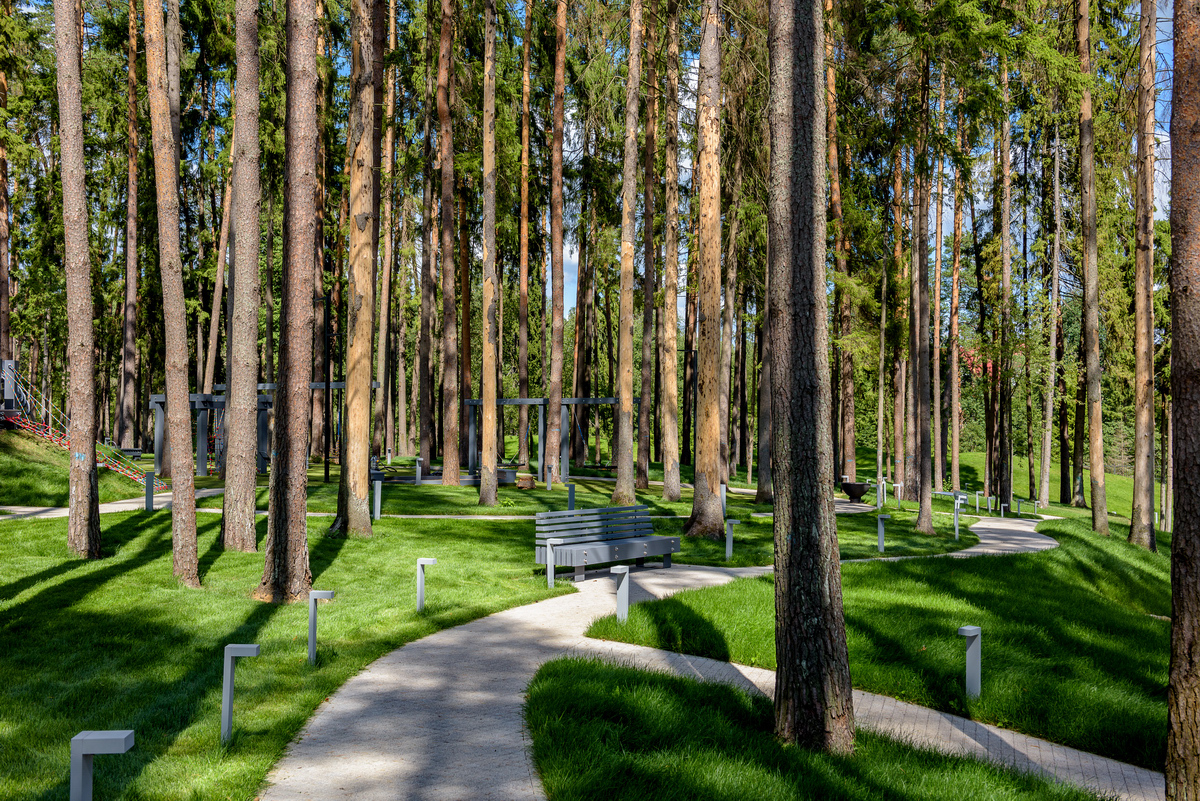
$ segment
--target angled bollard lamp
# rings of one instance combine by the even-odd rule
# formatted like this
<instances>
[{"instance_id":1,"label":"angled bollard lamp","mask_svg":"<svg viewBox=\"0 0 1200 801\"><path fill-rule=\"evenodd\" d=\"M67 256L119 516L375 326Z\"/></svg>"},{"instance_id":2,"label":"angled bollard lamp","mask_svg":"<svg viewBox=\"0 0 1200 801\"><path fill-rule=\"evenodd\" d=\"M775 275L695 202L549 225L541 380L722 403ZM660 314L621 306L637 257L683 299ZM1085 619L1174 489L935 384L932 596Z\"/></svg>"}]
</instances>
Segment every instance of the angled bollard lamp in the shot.
<instances>
[{"instance_id":1,"label":"angled bollard lamp","mask_svg":"<svg viewBox=\"0 0 1200 801\"><path fill-rule=\"evenodd\" d=\"M628 565L615 565L609 570L614 577L617 585L616 598L616 616L620 622L627 622L629 607L629 586L630 582Z\"/></svg>"},{"instance_id":2,"label":"angled bollard lamp","mask_svg":"<svg viewBox=\"0 0 1200 801\"><path fill-rule=\"evenodd\" d=\"M421 611L424 607L425 603L425 567L429 565L437 565L437 558L418 558L417 563L417 611Z\"/></svg>"},{"instance_id":3,"label":"angled bollard lamp","mask_svg":"<svg viewBox=\"0 0 1200 801\"><path fill-rule=\"evenodd\" d=\"M222 700L221 744L225 744L230 740L232 733L232 706L234 685L235 659L245 657L257 657L260 653L260 646L256 644L230 644L225 646L224 657L224 674Z\"/></svg>"},{"instance_id":4,"label":"angled bollard lamp","mask_svg":"<svg viewBox=\"0 0 1200 801\"><path fill-rule=\"evenodd\" d=\"M981 693L981 626L961 626L957 634L966 638L966 652L965 685L967 698L979 698Z\"/></svg>"},{"instance_id":5,"label":"angled bollard lamp","mask_svg":"<svg viewBox=\"0 0 1200 801\"><path fill-rule=\"evenodd\" d=\"M309 592L309 616L308 639L308 664L316 665L317 623L317 600L332 600L336 594L333 590L319 591L314 590Z\"/></svg>"},{"instance_id":6,"label":"angled bollard lamp","mask_svg":"<svg viewBox=\"0 0 1200 801\"><path fill-rule=\"evenodd\" d=\"M883 553L885 549L885 544L884 540L885 532L885 521L890 520L891 515L877 515L878 553Z\"/></svg>"},{"instance_id":7,"label":"angled bollard lamp","mask_svg":"<svg viewBox=\"0 0 1200 801\"><path fill-rule=\"evenodd\" d=\"M70 774L70 801L93 801L93 755L121 754L130 750L134 744L134 730L112 730L108 731L83 731L71 739Z\"/></svg>"},{"instance_id":8,"label":"angled bollard lamp","mask_svg":"<svg viewBox=\"0 0 1200 801\"><path fill-rule=\"evenodd\" d=\"M742 523L737 519L728 519L726 522L726 548L725 561L731 561L733 552L733 526Z\"/></svg>"}]
</instances>

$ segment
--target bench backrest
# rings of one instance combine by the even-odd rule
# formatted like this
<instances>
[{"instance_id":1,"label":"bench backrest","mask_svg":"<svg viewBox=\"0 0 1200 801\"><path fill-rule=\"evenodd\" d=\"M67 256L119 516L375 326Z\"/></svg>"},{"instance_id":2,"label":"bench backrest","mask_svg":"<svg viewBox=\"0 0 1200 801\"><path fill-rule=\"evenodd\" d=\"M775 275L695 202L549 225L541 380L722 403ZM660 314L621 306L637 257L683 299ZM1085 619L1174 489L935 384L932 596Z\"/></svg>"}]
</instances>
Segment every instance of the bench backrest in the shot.
<instances>
[{"instance_id":1,"label":"bench backrest","mask_svg":"<svg viewBox=\"0 0 1200 801\"><path fill-rule=\"evenodd\" d=\"M554 538L561 539L565 545L575 542L605 540L652 535L654 530L646 505L639 506L574 510L537 513L536 518L536 546L544 546L547 539Z\"/></svg>"}]
</instances>

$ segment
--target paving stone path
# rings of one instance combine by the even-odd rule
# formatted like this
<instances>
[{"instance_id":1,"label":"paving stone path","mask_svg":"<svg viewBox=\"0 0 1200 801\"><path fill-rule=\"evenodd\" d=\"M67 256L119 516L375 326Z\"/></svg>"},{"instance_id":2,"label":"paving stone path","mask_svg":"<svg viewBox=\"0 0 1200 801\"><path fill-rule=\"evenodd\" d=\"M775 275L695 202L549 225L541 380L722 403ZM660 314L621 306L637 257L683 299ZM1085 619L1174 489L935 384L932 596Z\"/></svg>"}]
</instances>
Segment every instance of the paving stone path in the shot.
<instances>
[{"instance_id":1,"label":"paving stone path","mask_svg":"<svg viewBox=\"0 0 1200 801\"><path fill-rule=\"evenodd\" d=\"M69 509L65 507L0 506L0 521L20 519L46 519L68 517ZM101 514L120 512L141 511L145 509L145 496L140 496L135 498L126 499L100 504L99 510ZM153 508L157 510L172 508L172 492L164 492L153 495ZM199 489L194 492L198 499L222 494L224 489Z\"/></svg>"},{"instance_id":2,"label":"paving stone path","mask_svg":"<svg viewBox=\"0 0 1200 801\"><path fill-rule=\"evenodd\" d=\"M736 685L772 696L774 672L644 647L589 639L582 635L594 618L613 613L615 586L604 570L578 585L580 592L505 611L410 643L381 658L348 682L320 707L270 774L260 801L411 799L417 801L472 799L545 799L529 753L529 739L522 717L527 684L540 665L561 655L591 655L635 666ZM1102 795L1140 801L1165 798L1163 775L891 698L854 691L857 724L918 745L989 760L1092 789ZM631 603L660 598L685 589L718 585L740 577L766 575L771 567L721 568L678 565L668 570L650 566L632 573ZM1058 543L1033 531L1036 520L983 520L974 528L981 542L955 556L1002 554L1052 548Z\"/></svg>"}]
</instances>

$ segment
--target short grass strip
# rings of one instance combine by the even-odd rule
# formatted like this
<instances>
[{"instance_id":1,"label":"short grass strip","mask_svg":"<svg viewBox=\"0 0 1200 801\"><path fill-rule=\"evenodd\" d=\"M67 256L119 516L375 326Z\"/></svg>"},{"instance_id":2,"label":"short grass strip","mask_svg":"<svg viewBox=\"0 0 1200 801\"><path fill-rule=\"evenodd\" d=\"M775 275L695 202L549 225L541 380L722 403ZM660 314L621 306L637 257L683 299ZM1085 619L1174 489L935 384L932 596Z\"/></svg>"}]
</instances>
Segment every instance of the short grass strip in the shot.
<instances>
[{"instance_id":1,"label":"short grass strip","mask_svg":"<svg viewBox=\"0 0 1200 801\"><path fill-rule=\"evenodd\" d=\"M1095 537L1081 520L1043 522L1038 530L1058 540L1061 547L1040 553L1009 556L843 564L842 573L852 678L856 687L1015 730L1154 770L1162 770L1165 748L1169 622L1159 617L1170 615L1169 559L1165 553L1152 554L1125 542L1120 528L1109 538ZM767 576L707 589L683 592L664 600L634 606L625 626L610 617L595 622L588 635L775 669L773 577ZM968 701L963 690L964 644L955 632L962 624L982 625L982 698Z\"/></svg>"},{"instance_id":2,"label":"short grass strip","mask_svg":"<svg viewBox=\"0 0 1200 801\"><path fill-rule=\"evenodd\" d=\"M744 799L758 801L794 801L798 799L892 799L908 801L960 801L965 798L1093 799L1090 793L965 757L955 757L915 748L860 729L853 756L833 756L782 745L774 735L771 701L734 688L577 658L561 658L543 665L530 685L526 711L535 763L550 801L690 801L694 799Z\"/></svg>"},{"instance_id":3,"label":"short grass strip","mask_svg":"<svg viewBox=\"0 0 1200 801\"><path fill-rule=\"evenodd\" d=\"M315 587L337 591L335 600L320 607L318 666L306 665L307 604L280 606L254 602L248 595L263 573L263 555L225 552L216 545L220 516L199 517L202 591L182 589L171 576L171 514L162 512L104 515L105 558L89 563L66 555L66 520L0 522L0 798L13 801L66 799L70 738L84 729L134 729L137 746L126 755L97 758L95 796L101 799L253 799L268 770L324 699L376 658L411 640L505 609L571 591L565 585L549 591L532 562L532 523L517 537L508 523L479 521L468 526L440 521L381 521L369 540L321 536L327 521L314 518L309 541ZM233 743L223 748L218 741L224 644L260 643L262 656L240 661L237 669ZM439 564L428 571L425 613L415 613L415 559L436 556ZM259 524L260 548L267 523Z\"/></svg>"}]
</instances>

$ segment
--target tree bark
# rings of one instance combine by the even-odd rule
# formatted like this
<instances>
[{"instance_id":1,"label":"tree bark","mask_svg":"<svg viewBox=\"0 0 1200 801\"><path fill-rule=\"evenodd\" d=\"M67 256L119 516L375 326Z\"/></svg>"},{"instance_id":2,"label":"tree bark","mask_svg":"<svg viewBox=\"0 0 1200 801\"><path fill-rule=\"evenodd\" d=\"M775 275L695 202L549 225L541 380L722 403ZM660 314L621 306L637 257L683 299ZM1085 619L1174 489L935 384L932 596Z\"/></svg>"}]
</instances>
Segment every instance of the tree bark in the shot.
<instances>
[{"instance_id":1,"label":"tree bark","mask_svg":"<svg viewBox=\"0 0 1200 801\"><path fill-rule=\"evenodd\" d=\"M375 20L372 0L354 0L350 8L351 75L347 149L349 165L347 175L349 246L345 288L347 304L343 440L338 512L333 528L350 535L369 537L372 533L369 472L372 381L372 350L374 330L375 280L374 236L377 207L374 201L374 134L376 109L373 65L376 59L374 28Z\"/></svg>"},{"instance_id":2,"label":"tree bark","mask_svg":"<svg viewBox=\"0 0 1200 801\"><path fill-rule=\"evenodd\" d=\"M949 330L949 362L948 375L950 383L951 485L953 492L961 491L960 470L961 388L959 360L959 315L961 272L961 253L963 226L963 198L970 176L959 167L955 172L951 292ZM959 133L959 149L966 152L966 134L963 109L966 91L960 86L958 93L957 125Z\"/></svg>"},{"instance_id":3,"label":"tree bark","mask_svg":"<svg viewBox=\"0 0 1200 801\"><path fill-rule=\"evenodd\" d=\"M1011 458L1012 414L1013 351L1012 333L1011 206L1010 132L1008 74L1007 57L1001 56L1001 117L999 151L1001 182L1001 205L999 222L1001 286L1000 311L1000 364L998 388L999 406L996 488L1000 504L1012 506L1012 471Z\"/></svg>"},{"instance_id":4,"label":"tree bark","mask_svg":"<svg viewBox=\"0 0 1200 801\"><path fill-rule=\"evenodd\" d=\"M834 477L837 482L844 476L851 482L857 482L855 442L856 438L854 385L853 378L853 354L849 344L853 323L853 308L848 287L849 273L844 226L838 153L836 68L833 31L827 30L825 34L826 149L829 175L829 219L832 229L836 281L842 284L837 293L837 327L840 340L836 349L839 398ZM824 12L827 20L833 17L832 0L824 0Z\"/></svg>"},{"instance_id":5,"label":"tree bark","mask_svg":"<svg viewBox=\"0 0 1200 801\"><path fill-rule=\"evenodd\" d=\"M473 369L472 292L470 269L470 225L467 198L468 191L465 178L461 173L458 177L459 295L461 302L460 356L459 361L460 372L459 387L461 404L459 408L459 428L460 432L468 427L470 411L465 402L473 398ZM470 459L467 453L468 441L462 440L460 452L463 459Z\"/></svg>"},{"instance_id":6,"label":"tree bark","mask_svg":"<svg viewBox=\"0 0 1200 801\"><path fill-rule=\"evenodd\" d=\"M1079 127L1081 195L1083 298L1083 335L1085 356L1089 431L1089 468L1093 530L1107 537L1109 530L1105 484L1105 467L1103 417L1101 401L1101 373L1099 331L1099 295L1095 152L1095 142L1090 84L1092 73L1089 33L1089 0L1078 0L1075 31L1078 56L1084 78L1081 94Z\"/></svg>"},{"instance_id":7,"label":"tree bark","mask_svg":"<svg viewBox=\"0 0 1200 801\"><path fill-rule=\"evenodd\" d=\"M392 316L392 278L394 270L394 221L393 210L395 158L396 75L393 67L385 67L383 77L386 97L383 117L381 165L381 204L380 237L382 241L383 258L379 268L379 311L375 365L378 387L375 393L372 450L377 458L384 458L384 435L387 425L386 404L392 371L388 332L390 328ZM389 49L396 50L396 17L395 2L385 0L387 7Z\"/></svg>"},{"instance_id":8,"label":"tree bark","mask_svg":"<svg viewBox=\"0 0 1200 801\"><path fill-rule=\"evenodd\" d=\"M1154 146L1157 13L1156 0L1141 0L1138 106L1135 274L1133 288L1135 312L1134 449L1134 479L1131 523L1128 540L1152 551L1156 551L1154 513L1154 345L1153 315L1154 251Z\"/></svg>"},{"instance_id":9,"label":"tree bark","mask_svg":"<svg viewBox=\"0 0 1200 801\"><path fill-rule=\"evenodd\" d=\"M902 171L902 154L898 146L893 154L892 173L892 190L891 205L892 209L893 261L894 269L899 277L894 323L897 327L907 325L905 320L906 308L903 290L906 276L903 267L903 229L902 212L903 194ZM897 343L894 350L895 354L893 365L893 443L892 455L894 465L893 482L900 484L905 483L905 438L904 434L906 379L906 362L901 344Z\"/></svg>"},{"instance_id":10,"label":"tree bark","mask_svg":"<svg viewBox=\"0 0 1200 801\"><path fill-rule=\"evenodd\" d=\"M644 252L641 379L641 401L638 412L638 447L635 482L636 489L649 488L649 471L651 444L652 388L654 374L655 304L654 298L658 280L655 258L655 229L657 178L655 165L658 105L657 88L657 73L655 69L657 17L654 0L649 0L648 15L650 21L645 30L646 68L646 117L644 143L644 173L643 230Z\"/></svg>"},{"instance_id":11,"label":"tree bark","mask_svg":"<svg viewBox=\"0 0 1200 801\"><path fill-rule=\"evenodd\" d=\"M454 212L453 207L454 167L452 120L449 98L453 33L453 0L441 0L441 26L437 83L437 105L440 129L439 142L441 169L441 211L442 307L442 372L443 486L457 486L461 484L459 455L458 394L458 348L453 251Z\"/></svg>"},{"instance_id":12,"label":"tree bark","mask_svg":"<svg viewBox=\"0 0 1200 801\"><path fill-rule=\"evenodd\" d=\"M518 351L518 396L523 399L529 397L528 309L529 269L529 179L530 157L530 55L533 34L532 11L532 0L525 0L524 12L525 18L524 36L522 46L522 97L519 250ZM518 461L524 471L530 470L529 453L529 406L521 405L518 409Z\"/></svg>"},{"instance_id":13,"label":"tree bark","mask_svg":"<svg viewBox=\"0 0 1200 801\"><path fill-rule=\"evenodd\" d=\"M314 97L317 84L317 41L318 22L314 0L287 0L287 77L286 136L284 240L281 279L281 298L278 384L274 397L275 420L272 447L267 538L263 579L253 595L256 599L277 602L305 600L312 585L307 546L306 492L307 486L307 441L310 429L313 328L313 280L322 255L316 250L316 218L311 211L317 191L318 125Z\"/></svg>"},{"instance_id":14,"label":"tree bark","mask_svg":"<svg viewBox=\"0 0 1200 801\"><path fill-rule=\"evenodd\" d=\"M1061 258L1061 204L1059 179L1060 171L1060 151L1057 124L1054 129L1052 164L1053 224L1050 260L1051 297L1048 318L1048 350L1050 361L1047 367L1044 391L1041 457L1041 466L1038 491L1038 503L1043 509L1049 506L1050 479L1053 443L1055 383L1059 369L1059 358L1060 342L1058 336L1061 316L1059 267ZM1059 459L1066 461L1067 455L1064 447Z\"/></svg>"},{"instance_id":15,"label":"tree bark","mask_svg":"<svg viewBox=\"0 0 1200 801\"><path fill-rule=\"evenodd\" d=\"M1086 415L1086 376L1081 372L1078 378L1074 414L1072 469L1072 489L1071 506L1079 508L1088 508L1085 494L1083 472L1083 444L1084 436L1083 432Z\"/></svg>"},{"instance_id":16,"label":"tree bark","mask_svg":"<svg viewBox=\"0 0 1200 801\"><path fill-rule=\"evenodd\" d=\"M774 504L774 497L772 467L772 454L773 422L771 413L773 404L772 349L767 336L763 336L758 343L761 353L760 374L758 384L758 458L755 504ZM771 261L768 242L768 251L764 266L764 289L762 314L765 325L760 326L760 332L766 332L770 323L770 307Z\"/></svg>"},{"instance_id":17,"label":"tree bark","mask_svg":"<svg viewBox=\"0 0 1200 801\"><path fill-rule=\"evenodd\" d=\"M420 388L418 420L419 430L418 456L428 472L431 467L431 458L435 454L434 387L434 373L432 337L434 327L436 282L436 264L434 260L433 219L434 215L432 133L431 109L433 105L434 72L432 65L433 0L428 0L426 15L426 76L423 109L423 155L422 244L420 287L420 314L417 370L420 379L414 377L414 383L419 383Z\"/></svg>"},{"instance_id":18,"label":"tree bark","mask_svg":"<svg viewBox=\"0 0 1200 801\"><path fill-rule=\"evenodd\" d=\"M138 18L136 0L129 0L128 16L127 75L127 175L124 302L123 308L121 379L119 394L118 429L117 441L122 448L134 448L136 331L138 266L137 253L138 158L137 125L137 26ZM12 358L4 355L7 330L8 279L7 270L8 211L7 206L7 176L2 143L0 143L0 358ZM0 73L0 107L5 106L6 82Z\"/></svg>"},{"instance_id":19,"label":"tree bark","mask_svg":"<svg viewBox=\"0 0 1200 801\"><path fill-rule=\"evenodd\" d=\"M64 258L67 304L70 409L68 431L70 449L68 547L74 553L89 559L101 557L101 542L96 465L95 383L95 364L91 270L88 239L89 229L85 175L83 114L81 84L81 64L82 56L77 5L73 0L55 0L54 11L64 236ZM5 274L0 294L8 295L8 280Z\"/></svg>"},{"instance_id":20,"label":"tree bark","mask_svg":"<svg viewBox=\"0 0 1200 801\"><path fill-rule=\"evenodd\" d=\"M188 386L187 322L179 240L179 195L177 189L178 166L176 143L173 139L168 95L166 51L162 18L156 6L143 11L156 186L160 268L163 294L163 311L166 345L163 365L167 400L167 426L172 444L171 460L173 506L172 517L173 572L185 586L199 587L193 466L193 447Z\"/></svg>"},{"instance_id":21,"label":"tree bark","mask_svg":"<svg viewBox=\"0 0 1200 801\"><path fill-rule=\"evenodd\" d=\"M719 464L721 484L728 484L730 473L735 471L732 464L736 458L730 454L731 393L734 358L733 353L736 323L736 304L738 269L737 241L739 233L739 217L736 210L740 207L744 172L741 142L731 137L730 147L733 161L729 220L727 241L724 251L724 278L720 341L720 455ZM729 105L731 121L739 117L743 99L740 92L735 92Z\"/></svg>"},{"instance_id":22,"label":"tree bark","mask_svg":"<svg viewBox=\"0 0 1200 801\"><path fill-rule=\"evenodd\" d=\"M721 481L721 376L721 330L720 307L721 278L720 139L720 107L721 101L719 36L720 19L716 0L704 0L701 7L701 38L699 58L697 110L698 147L694 179L697 183L699 220L697 229L699 334L697 340L698 376L696 422L696 460L692 511L685 527L686 535L720 539L724 532L723 510L718 492ZM822 111L819 99L815 107ZM791 158L790 148L785 146L785 150ZM824 193L822 176L820 195ZM820 238L824 242L823 229Z\"/></svg>"},{"instance_id":23,"label":"tree bark","mask_svg":"<svg viewBox=\"0 0 1200 801\"><path fill-rule=\"evenodd\" d=\"M769 37L770 67L771 172L768 219L772 269L770 323L774 375L773 398L777 498L774 525L776 548L776 646L778 667L775 698L776 735L789 744L846 754L853 750L854 715L843 614L836 524L832 498L833 466L825 259L824 48L823 8L814 0L771 0Z\"/></svg>"},{"instance_id":24,"label":"tree bark","mask_svg":"<svg viewBox=\"0 0 1200 801\"><path fill-rule=\"evenodd\" d=\"M681 495L679 460L678 359L678 252L679 248L678 135L679 35L679 13L678 0L666 0L666 86L664 98L664 297L662 309L662 334L660 342L664 417L662 440L663 464L663 501L678 501Z\"/></svg>"},{"instance_id":25,"label":"tree bark","mask_svg":"<svg viewBox=\"0 0 1200 801\"><path fill-rule=\"evenodd\" d=\"M936 150L936 198L934 254L935 259L932 301L932 354L931 379L933 455L933 473L934 489L939 492L944 490L945 453L942 435L941 403L942 393L941 362L941 310L942 276L944 181L940 145ZM946 120L946 70L942 68L939 80L938 125L939 141L944 137Z\"/></svg>"},{"instance_id":26,"label":"tree bark","mask_svg":"<svg viewBox=\"0 0 1200 801\"><path fill-rule=\"evenodd\" d=\"M915 283L917 307L912 310L916 320L917 346L913 355L913 364L915 399L915 469L919 476L919 492L915 495L920 507L914 529L919 533L934 535L932 515L932 467L931 432L930 307L928 228L931 187L928 146L929 136L929 121L930 69L929 54L924 51L920 95L921 120L914 160L914 171L917 176L918 217L914 226L914 248L917 254Z\"/></svg>"},{"instance_id":27,"label":"tree bark","mask_svg":"<svg viewBox=\"0 0 1200 801\"><path fill-rule=\"evenodd\" d=\"M223 498L223 542L227 548L247 552L257 551L255 524L257 460L258 315L260 302L258 265L261 192L259 173L259 81L258 0L237 0L236 13L237 84L235 102L239 110L233 138L234 232L235 271L231 293L233 297L230 344L231 359L227 366L228 382L225 421L227 439L225 492Z\"/></svg>"},{"instance_id":28,"label":"tree bark","mask_svg":"<svg viewBox=\"0 0 1200 801\"><path fill-rule=\"evenodd\" d=\"M216 257L216 273L212 298L204 376L203 394L212 394L215 380L215 368L219 342L221 310L225 278L225 269L231 213L233 181L231 175L226 182L222 207L222 217ZM236 107L233 123L236 127Z\"/></svg>"},{"instance_id":29,"label":"tree bark","mask_svg":"<svg viewBox=\"0 0 1200 801\"><path fill-rule=\"evenodd\" d=\"M497 501L497 433L498 300L499 289L496 259L496 152L495 129L496 59L496 0L484 0L485 24L483 71L483 130L482 135L483 211L482 362L481 392L482 408L482 451L479 505L494 506Z\"/></svg>"},{"instance_id":30,"label":"tree bark","mask_svg":"<svg viewBox=\"0 0 1200 801\"><path fill-rule=\"evenodd\" d=\"M1167 699L1169 729L1166 762L1166 796L1169 801L1195 801L1200 798L1200 650L1200 512L1200 414L1200 262L1200 13L1197 0L1177 0L1174 7L1174 81L1171 125L1172 161L1170 226L1172 235L1172 266L1170 279L1172 318L1171 388L1173 481L1179 489L1179 526L1173 528L1171 550L1172 596L1171 653Z\"/></svg>"}]
</instances>

